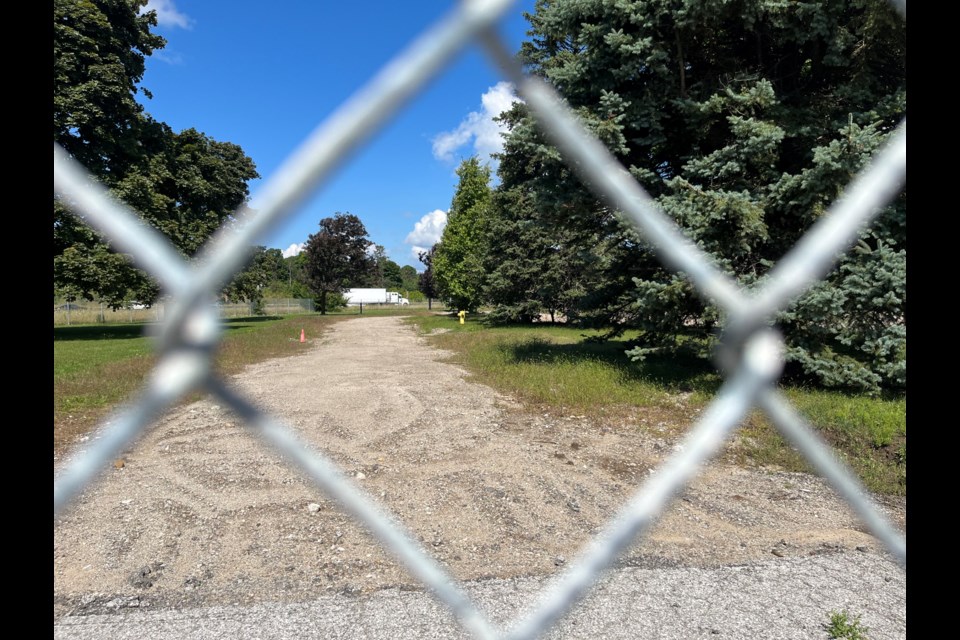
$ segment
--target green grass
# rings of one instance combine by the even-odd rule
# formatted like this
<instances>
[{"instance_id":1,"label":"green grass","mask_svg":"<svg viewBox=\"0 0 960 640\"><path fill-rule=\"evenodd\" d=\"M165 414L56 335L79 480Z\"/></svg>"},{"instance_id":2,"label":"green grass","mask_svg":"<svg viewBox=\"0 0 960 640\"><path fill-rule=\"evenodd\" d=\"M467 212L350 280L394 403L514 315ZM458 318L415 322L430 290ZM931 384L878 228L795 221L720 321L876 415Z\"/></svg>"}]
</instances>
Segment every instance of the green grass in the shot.
<instances>
[{"instance_id":1,"label":"green grass","mask_svg":"<svg viewBox=\"0 0 960 640\"><path fill-rule=\"evenodd\" d=\"M108 410L127 399L142 386L155 361L152 339L143 335L151 326L147 324L70 326L54 328L54 452L61 452L97 424ZM235 374L248 364L271 358L298 353L303 348L299 343L300 328L304 329L308 340L319 339L328 325L343 319L332 316L300 315L283 318L272 317L225 319L223 340L216 354L215 367L223 375Z\"/></svg>"},{"instance_id":2,"label":"green grass","mask_svg":"<svg viewBox=\"0 0 960 640\"><path fill-rule=\"evenodd\" d=\"M138 386L154 361L151 340L143 335L145 325L101 325L54 327L54 450L59 452L91 428L106 409L128 398Z\"/></svg>"},{"instance_id":3,"label":"green grass","mask_svg":"<svg viewBox=\"0 0 960 640\"><path fill-rule=\"evenodd\" d=\"M591 341L602 332L546 325L530 326L487 327L478 319L469 317L463 326L455 318L436 316L410 319L424 333L446 330L433 338L435 344L458 353L457 360L468 367L480 380L508 390L527 401L565 409L590 409L602 405L659 406L664 404L675 405L674 398L679 392L695 399L706 399L719 388L720 377L707 363L692 357L673 358L650 356L642 363L632 362L624 353L627 341L635 336L628 333L620 339L603 342Z\"/></svg>"},{"instance_id":4,"label":"green grass","mask_svg":"<svg viewBox=\"0 0 960 640\"><path fill-rule=\"evenodd\" d=\"M906 396L878 398L819 389L799 388L788 388L783 391L791 402L807 420L838 453L839 458L851 467L870 490L891 495L906 495ZM789 469L809 470L799 454L786 446L766 419L758 416L744 430L749 434L766 433L757 440L767 447L774 438L780 440L785 457L792 457L795 462L782 465ZM760 459L772 457L769 453L760 453Z\"/></svg>"},{"instance_id":5,"label":"green grass","mask_svg":"<svg viewBox=\"0 0 960 640\"><path fill-rule=\"evenodd\" d=\"M687 428L718 390L723 380L709 362L694 356L649 355L643 362L631 362L624 352L632 335L602 343L589 340L599 332L550 325L536 326L487 327L479 316L469 316L462 326L455 317L435 315L411 318L414 323L439 346L455 353L455 360L471 371L479 382L489 384L545 411L590 413L634 424L660 425L658 436L666 430L678 434ZM858 474L869 489L883 494L906 495L906 397L874 398L815 389L787 388L784 393ZM811 471L802 456L789 445L759 412L754 412L744 421L736 446L728 447L726 458L739 464L797 471Z\"/></svg>"},{"instance_id":6,"label":"green grass","mask_svg":"<svg viewBox=\"0 0 960 640\"><path fill-rule=\"evenodd\" d=\"M152 352L150 340L143 335L144 324L133 325L102 325L54 327L54 371L55 383L60 380L79 375L86 375L111 362L148 357Z\"/></svg>"}]
</instances>

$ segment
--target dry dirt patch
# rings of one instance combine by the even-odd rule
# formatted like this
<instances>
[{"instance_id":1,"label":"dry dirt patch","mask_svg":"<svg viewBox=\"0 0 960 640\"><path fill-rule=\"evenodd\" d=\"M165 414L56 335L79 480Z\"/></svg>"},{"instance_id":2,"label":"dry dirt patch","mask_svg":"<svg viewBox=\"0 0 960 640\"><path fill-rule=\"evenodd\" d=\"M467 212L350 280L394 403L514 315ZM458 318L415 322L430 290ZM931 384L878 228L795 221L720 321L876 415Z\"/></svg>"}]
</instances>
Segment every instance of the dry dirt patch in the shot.
<instances>
[{"instance_id":1,"label":"dry dirt patch","mask_svg":"<svg viewBox=\"0 0 960 640\"><path fill-rule=\"evenodd\" d=\"M472 381L396 317L367 317L336 324L301 355L250 366L232 382L257 403L281 417L318 450L326 454L410 530L428 550L460 580L552 573L573 559L675 444L626 427L583 416L531 415L510 399ZM208 400L171 411L56 523L54 614L97 613L131 607L168 607L306 600L331 592L360 593L391 586L419 586L365 531L244 429L234 415ZM636 566L720 566L782 557L840 552L881 552L847 507L819 479L801 474L766 472L716 465L709 467L670 507L650 535L621 561ZM905 500L887 502L888 514L904 528Z\"/></svg>"}]
</instances>

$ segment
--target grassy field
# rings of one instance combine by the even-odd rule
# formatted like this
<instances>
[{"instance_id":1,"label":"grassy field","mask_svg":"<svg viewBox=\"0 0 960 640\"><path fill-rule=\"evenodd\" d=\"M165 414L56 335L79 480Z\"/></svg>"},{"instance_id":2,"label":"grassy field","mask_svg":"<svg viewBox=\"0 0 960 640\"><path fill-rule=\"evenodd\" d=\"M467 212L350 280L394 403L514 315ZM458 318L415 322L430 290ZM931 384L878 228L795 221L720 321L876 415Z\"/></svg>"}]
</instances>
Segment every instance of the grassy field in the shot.
<instances>
[{"instance_id":1,"label":"grassy field","mask_svg":"<svg viewBox=\"0 0 960 640\"><path fill-rule=\"evenodd\" d=\"M438 346L456 353L456 360L474 374L477 380L514 395L544 411L600 415L607 419L658 431L658 435L680 436L720 387L722 380L710 363L693 357L649 357L643 362L631 362L624 354L624 342L633 336L601 343L585 340L595 332L556 326L528 327L486 327L474 316L461 326L456 318L435 315L410 318L424 332L444 331L432 338ZM872 492L906 495L906 397L872 398L816 389L784 388L784 393L858 474ZM802 457L786 443L759 412L754 412L745 422L734 445L729 446L724 454L729 460L748 466L763 466L799 471L810 471Z\"/></svg>"},{"instance_id":2,"label":"grassy field","mask_svg":"<svg viewBox=\"0 0 960 640\"><path fill-rule=\"evenodd\" d=\"M88 432L110 408L127 399L140 387L155 361L151 339L143 335L150 325L145 324L99 325L54 327L54 452L60 454L78 437ZM232 319L224 321L224 337L216 356L216 369L226 376L238 372L246 365L270 358L297 353L302 347L299 343L300 329L304 329L308 339L316 339L331 323L344 319L340 316L297 315L284 318L266 317Z\"/></svg>"}]
</instances>

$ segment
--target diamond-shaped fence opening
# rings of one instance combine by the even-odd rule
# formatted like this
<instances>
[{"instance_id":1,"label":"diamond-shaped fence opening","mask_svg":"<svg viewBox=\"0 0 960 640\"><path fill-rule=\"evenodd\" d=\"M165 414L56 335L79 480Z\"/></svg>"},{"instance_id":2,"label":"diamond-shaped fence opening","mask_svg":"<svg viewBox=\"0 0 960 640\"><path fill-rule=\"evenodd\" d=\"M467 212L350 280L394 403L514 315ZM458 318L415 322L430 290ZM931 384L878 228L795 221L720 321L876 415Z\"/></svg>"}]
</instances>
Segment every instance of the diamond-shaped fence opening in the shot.
<instances>
[{"instance_id":1,"label":"diamond-shaped fence opening","mask_svg":"<svg viewBox=\"0 0 960 640\"><path fill-rule=\"evenodd\" d=\"M866 498L866 492L774 386L782 365L780 337L767 326L770 318L825 275L838 255L853 243L858 232L905 184L906 123L902 122L884 149L774 269L762 290L746 292L680 231L598 140L585 131L549 85L525 74L493 31L497 20L512 4L511 0L465 0L409 46L321 125L264 185L257 198L263 205L255 215L247 213L239 232L220 230L206 247L195 267L188 266L166 239L110 197L60 147L54 146L55 189L61 197L156 278L175 300L163 324L158 363L136 402L109 419L100 440L60 472L54 489L55 515L94 480L99 471L143 432L159 414L193 390L206 389L242 416L250 430L306 473L313 482L369 529L453 614L466 630L479 639L503 636L429 555L324 456L301 441L293 431L229 388L212 371L209 358L219 338L218 318L204 301L242 267L246 251L315 191L340 161L396 113L460 49L477 39L515 86L568 163L594 191L633 224L657 249L664 264L687 275L702 295L720 307L728 318L719 354L727 380L679 449L635 494L580 559L545 594L539 607L515 625L507 638L534 638L544 633L594 584L603 570L653 524L671 497L686 485L753 407L761 408L784 435L851 505L867 527L905 567L905 540ZM905 16L904 3L895 3Z\"/></svg>"}]
</instances>

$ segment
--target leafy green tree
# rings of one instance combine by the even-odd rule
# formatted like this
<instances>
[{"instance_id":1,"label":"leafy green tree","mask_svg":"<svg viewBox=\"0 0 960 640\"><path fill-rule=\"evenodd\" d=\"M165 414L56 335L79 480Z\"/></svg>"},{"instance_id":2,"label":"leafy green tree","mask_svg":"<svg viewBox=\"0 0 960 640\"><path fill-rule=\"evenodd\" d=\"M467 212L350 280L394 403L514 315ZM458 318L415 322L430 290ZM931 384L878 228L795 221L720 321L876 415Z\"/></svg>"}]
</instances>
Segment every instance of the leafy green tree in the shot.
<instances>
[{"instance_id":1,"label":"leafy green tree","mask_svg":"<svg viewBox=\"0 0 960 640\"><path fill-rule=\"evenodd\" d=\"M368 252L368 248L371 244L365 227L357 216L347 213L338 212L331 218L325 218L319 222L320 231L309 236L304 253L307 276L312 290L317 297L318 308L322 315L327 313L329 301L357 283L365 281L375 269L375 262Z\"/></svg>"},{"instance_id":2,"label":"leafy green tree","mask_svg":"<svg viewBox=\"0 0 960 640\"><path fill-rule=\"evenodd\" d=\"M270 270L274 274L264 291L264 296L274 298L295 298L304 299L313 297L306 276L305 260L306 256L302 253L284 258L280 249L269 249L268 254L275 257L270 258Z\"/></svg>"},{"instance_id":3,"label":"leafy green tree","mask_svg":"<svg viewBox=\"0 0 960 640\"><path fill-rule=\"evenodd\" d=\"M164 39L149 32L156 23L155 12L137 13L147 2L136 0L91 0L83 2L56 0L54 6L54 140L83 165L115 195L141 214L145 220L170 238L185 256L192 256L218 226L231 223L233 211L248 200L248 180L258 177L253 161L237 145L216 141L192 128L178 133L147 115L134 96L139 92L151 96L139 85L143 75L145 57L165 45ZM109 243L68 210L67 203L54 197L54 288L93 300L96 296L115 309L131 301L152 302L160 291L155 283L122 255L113 252Z\"/></svg>"},{"instance_id":4,"label":"leafy green tree","mask_svg":"<svg viewBox=\"0 0 960 640\"><path fill-rule=\"evenodd\" d=\"M401 266L392 260L388 259L383 263L382 269L383 275L383 286L388 289L394 291L398 291L403 289L404 283L401 271Z\"/></svg>"},{"instance_id":5,"label":"leafy green tree","mask_svg":"<svg viewBox=\"0 0 960 640\"><path fill-rule=\"evenodd\" d=\"M54 140L97 176L122 176L142 159L145 154L139 143L143 127L150 124L135 96L139 92L150 98L150 92L139 86L145 70L145 57L166 45L165 40L149 30L157 25L155 11L139 14L138 10L147 4L146 0L54 0L54 74L53 123Z\"/></svg>"},{"instance_id":6,"label":"leafy green tree","mask_svg":"<svg viewBox=\"0 0 960 640\"><path fill-rule=\"evenodd\" d=\"M288 270L281 250L276 248L264 249L264 268L266 269L270 281L277 281L287 278L288 274Z\"/></svg>"},{"instance_id":7,"label":"leafy green tree","mask_svg":"<svg viewBox=\"0 0 960 640\"><path fill-rule=\"evenodd\" d=\"M114 180L111 191L135 210L149 223L166 235L185 256L193 256L218 227L233 223L233 212L248 201L249 190L247 181L258 176L252 160L235 144L216 141L191 128L176 134L163 124L155 123L144 132L142 143L152 153L141 165L129 167L124 177ZM158 291L154 283L125 259L112 253L107 240L101 238L74 216L66 215L54 227L55 245L54 268L55 280L62 285L70 285L89 300L96 296L116 308L131 299L151 302ZM56 210L61 203L55 202Z\"/></svg>"},{"instance_id":8,"label":"leafy green tree","mask_svg":"<svg viewBox=\"0 0 960 640\"><path fill-rule=\"evenodd\" d=\"M137 10L147 3L122 0L91 2L54 0L54 77L53 128L54 140L108 185L124 177L131 168L143 160L145 153L138 141L143 129L151 124L134 96L139 92L149 97L149 92L139 86L145 69L144 58L165 45L165 40L149 31L157 23L154 11L139 16ZM153 299L158 290L141 271L131 269L123 257L111 253L94 232L67 211L65 204L54 198L54 263L55 288L72 298L89 297L98 292L116 309L131 297Z\"/></svg>"},{"instance_id":9,"label":"leafy green tree","mask_svg":"<svg viewBox=\"0 0 960 640\"><path fill-rule=\"evenodd\" d=\"M375 245L371 256L373 260L374 266L369 275L362 281L355 283L358 286L362 286L382 288L395 291L401 288L403 284L400 272L400 266L395 262L387 257L385 248L381 245Z\"/></svg>"},{"instance_id":10,"label":"leafy green tree","mask_svg":"<svg viewBox=\"0 0 960 640\"><path fill-rule=\"evenodd\" d=\"M475 311L482 302L482 292L485 275L482 262L486 252L484 223L489 209L491 194L489 167L481 164L476 156L463 161L457 170L459 180L440 242L433 250L432 265L438 295L450 306L469 311Z\"/></svg>"},{"instance_id":11,"label":"leafy green tree","mask_svg":"<svg viewBox=\"0 0 960 640\"><path fill-rule=\"evenodd\" d=\"M254 248L246 267L234 277L232 281L221 292L221 298L228 302L243 302L248 301L252 303L255 311L258 315L263 313L262 302L268 286L277 280L280 275L280 271L286 272L283 262L282 252L278 249L268 249L262 245Z\"/></svg>"},{"instance_id":12,"label":"leafy green tree","mask_svg":"<svg viewBox=\"0 0 960 640\"><path fill-rule=\"evenodd\" d=\"M161 231L186 255L193 255L220 226L233 223L233 212L247 201L249 193L247 181L258 176L252 160L236 144L217 141L191 128L175 134L165 124L155 128L156 137L148 140L153 152L146 166L137 168L114 187L115 193Z\"/></svg>"},{"instance_id":13,"label":"leafy green tree","mask_svg":"<svg viewBox=\"0 0 960 640\"><path fill-rule=\"evenodd\" d=\"M401 289L407 292L418 292L418 274L415 268L409 265L404 265L400 270Z\"/></svg>"},{"instance_id":14,"label":"leafy green tree","mask_svg":"<svg viewBox=\"0 0 960 640\"><path fill-rule=\"evenodd\" d=\"M299 298L307 298L312 296L308 280L306 265L306 254L302 252L297 255L287 258L284 261L288 269L288 296Z\"/></svg>"},{"instance_id":15,"label":"leafy green tree","mask_svg":"<svg viewBox=\"0 0 960 640\"><path fill-rule=\"evenodd\" d=\"M639 0L614 3L598 0L538 2L521 56L529 69L557 87L588 129L594 132L697 243L715 256L722 268L748 286L761 283L773 264L793 245L839 194L906 112L905 27L901 18L882 0L841 0L823 3L784 3L768 0L705 3L694 0ZM641 329L637 358L652 349L676 348L675 338L681 330L710 340L720 314L696 295L684 277L665 271L644 239L618 221L615 214L573 177L521 104L508 115L510 127L500 165L502 183L523 193L536 220L573 230L581 249L591 251L603 276L578 300L581 321ZM905 197L903 193L862 236L860 250L849 253L825 282L778 318L787 336L792 370L830 385L875 392L882 387L905 385Z\"/></svg>"}]
</instances>

